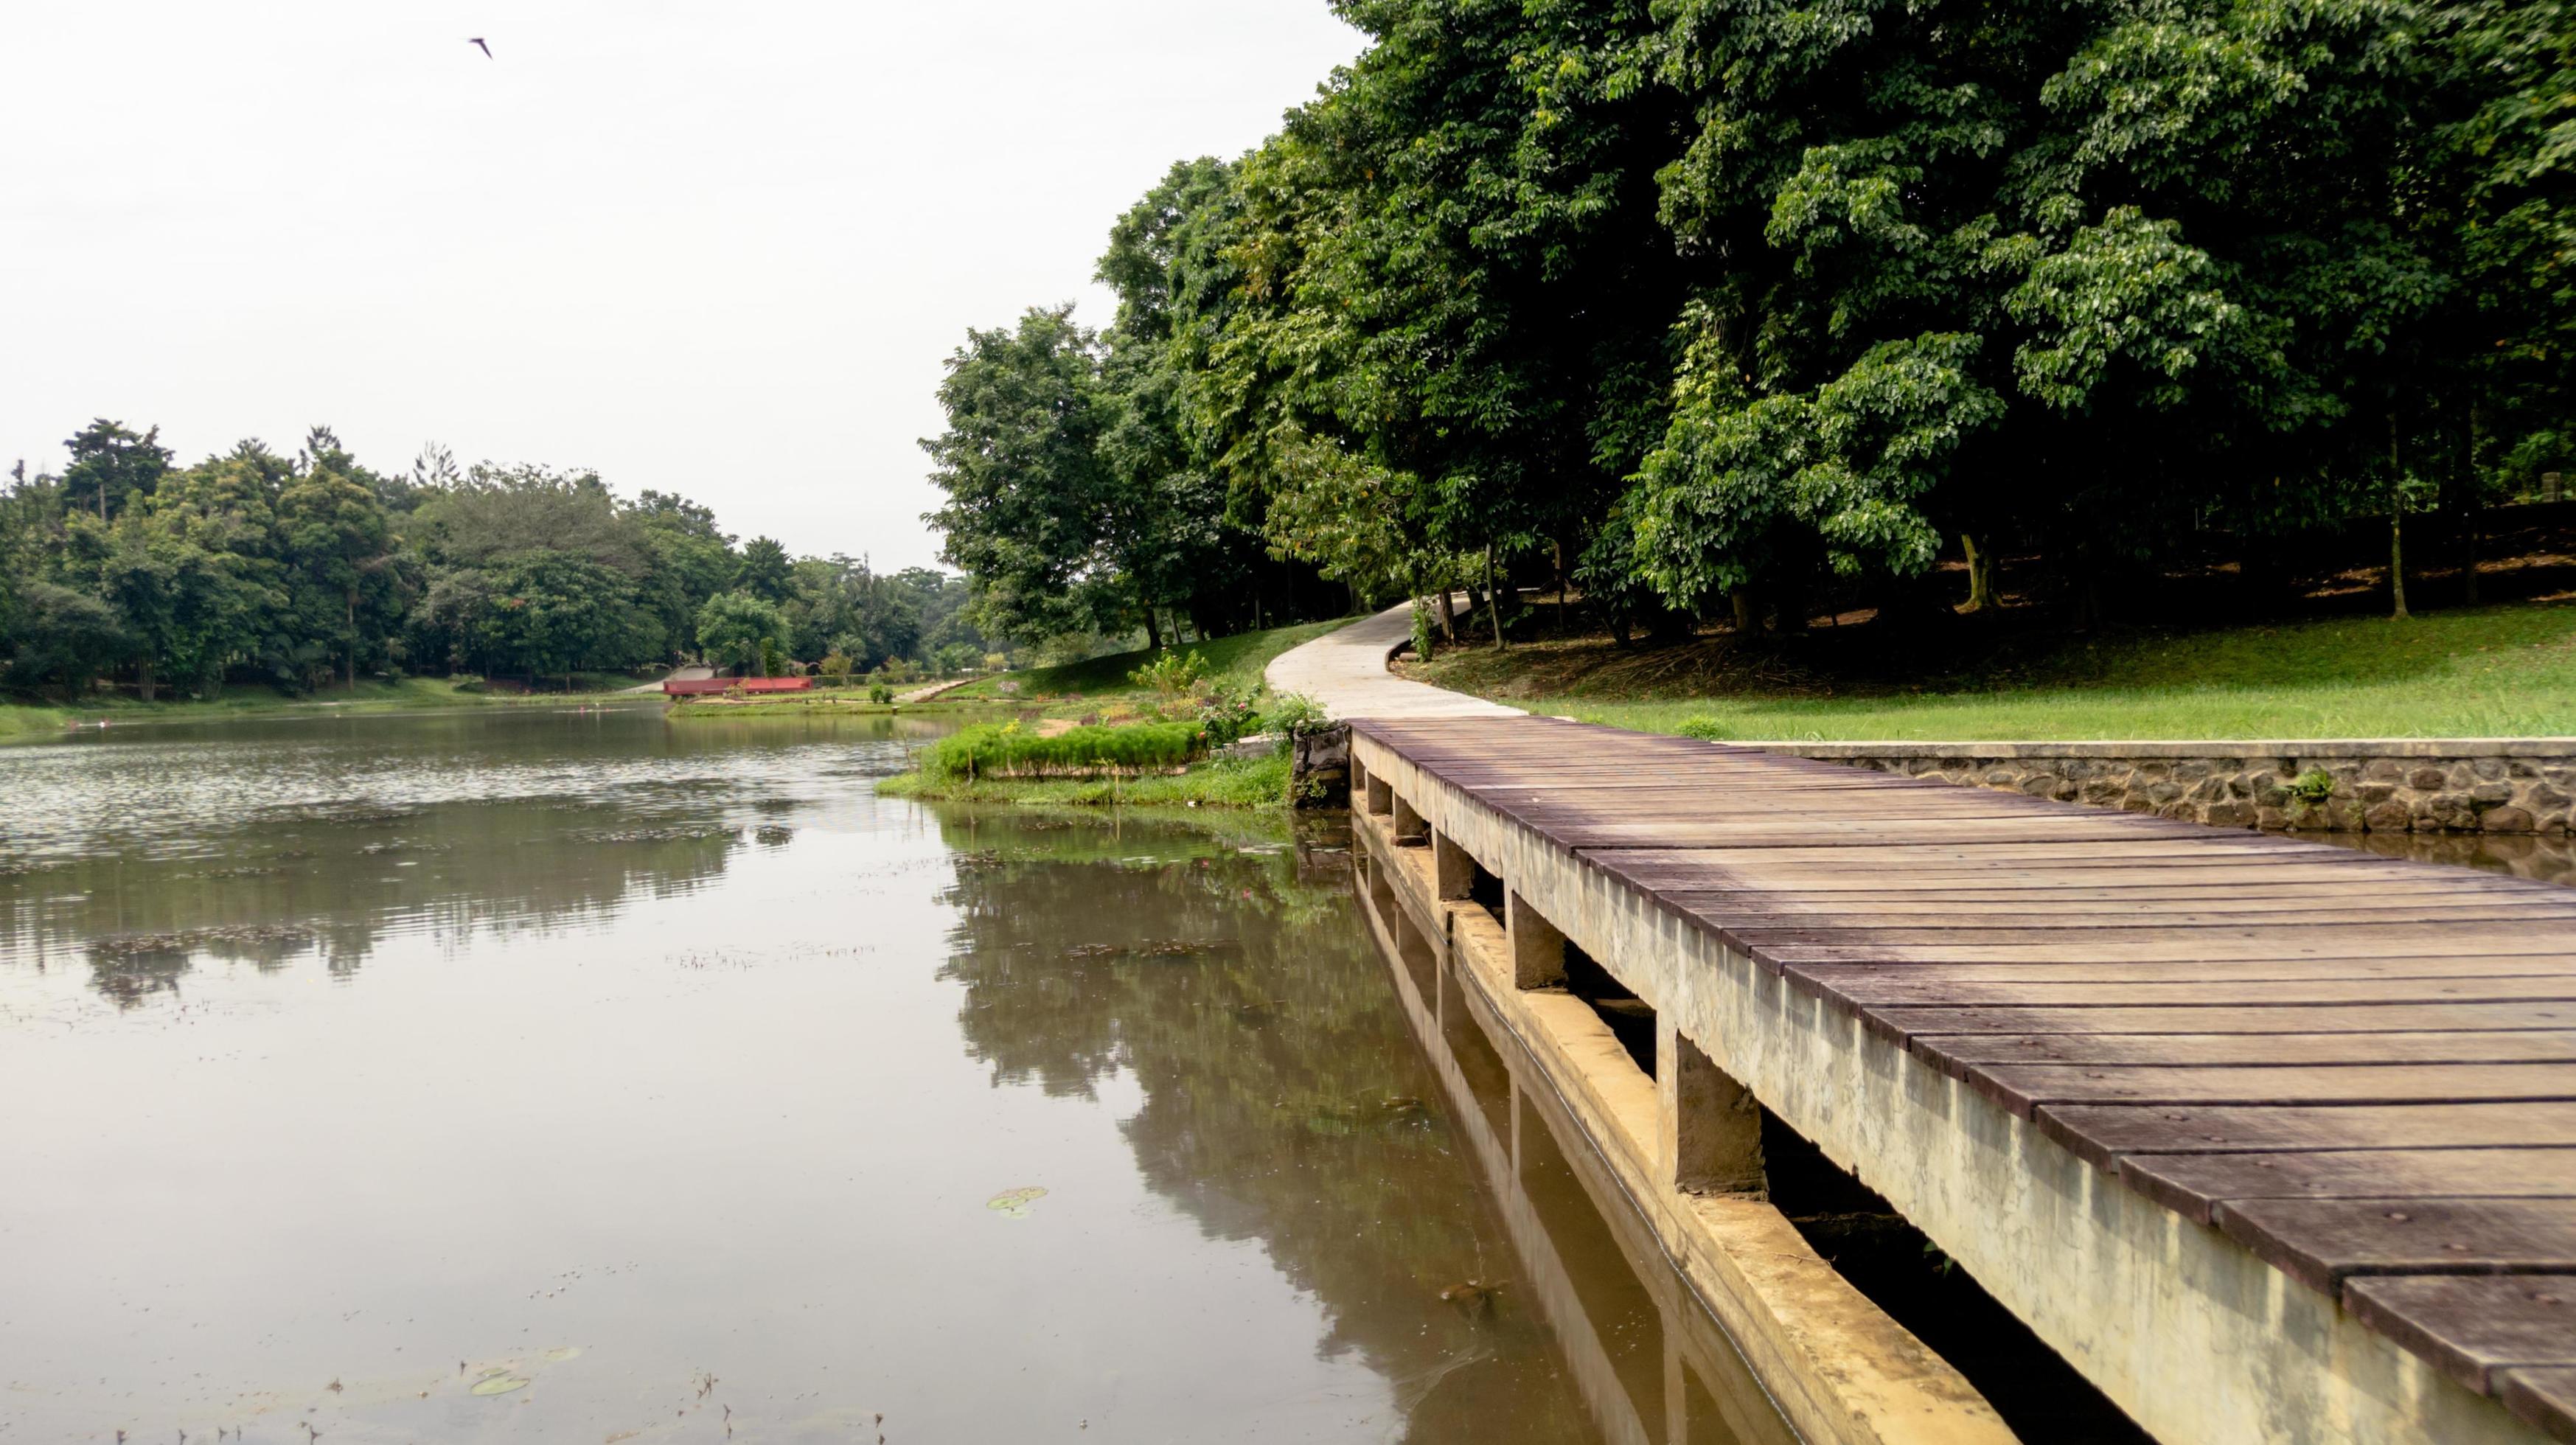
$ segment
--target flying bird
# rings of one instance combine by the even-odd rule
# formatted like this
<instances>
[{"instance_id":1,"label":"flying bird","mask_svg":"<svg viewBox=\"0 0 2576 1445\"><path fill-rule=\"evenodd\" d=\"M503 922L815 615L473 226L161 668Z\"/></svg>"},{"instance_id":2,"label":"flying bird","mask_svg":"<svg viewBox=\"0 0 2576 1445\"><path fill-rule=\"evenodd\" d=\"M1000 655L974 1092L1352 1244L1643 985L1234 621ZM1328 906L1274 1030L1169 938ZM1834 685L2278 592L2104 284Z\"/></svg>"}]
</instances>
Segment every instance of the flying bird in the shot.
<instances>
[{"instance_id":1,"label":"flying bird","mask_svg":"<svg viewBox=\"0 0 2576 1445\"><path fill-rule=\"evenodd\" d=\"M476 45L486 55L487 59L492 58L492 53L485 39L481 37L469 37L469 43Z\"/></svg>"}]
</instances>

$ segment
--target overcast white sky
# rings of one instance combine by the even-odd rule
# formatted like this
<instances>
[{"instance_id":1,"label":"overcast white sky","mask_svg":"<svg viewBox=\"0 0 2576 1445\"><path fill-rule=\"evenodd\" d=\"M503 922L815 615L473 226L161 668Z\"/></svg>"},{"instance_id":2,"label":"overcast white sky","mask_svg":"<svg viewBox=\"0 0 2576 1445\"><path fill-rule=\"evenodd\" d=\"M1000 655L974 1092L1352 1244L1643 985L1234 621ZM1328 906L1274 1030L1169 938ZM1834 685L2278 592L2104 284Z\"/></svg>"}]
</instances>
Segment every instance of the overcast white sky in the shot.
<instances>
[{"instance_id":1,"label":"overcast white sky","mask_svg":"<svg viewBox=\"0 0 2576 1445\"><path fill-rule=\"evenodd\" d=\"M186 462L255 434L290 452L311 423L329 423L368 465L403 470L427 440L472 459L596 468L625 496L653 487L709 503L730 532L777 535L794 553L867 552L886 567L931 562L938 543L917 518L937 502L917 440L938 430L938 367L968 327L1006 323L1027 305L1079 299L1086 322L1106 323L1110 302L1088 279L1111 220L1179 157L1249 149L1362 43L1317 0L1022 0L697 4L631 0L86 3L11 7L0 57L0 461L59 471L62 440L94 415L153 425Z\"/></svg>"}]
</instances>

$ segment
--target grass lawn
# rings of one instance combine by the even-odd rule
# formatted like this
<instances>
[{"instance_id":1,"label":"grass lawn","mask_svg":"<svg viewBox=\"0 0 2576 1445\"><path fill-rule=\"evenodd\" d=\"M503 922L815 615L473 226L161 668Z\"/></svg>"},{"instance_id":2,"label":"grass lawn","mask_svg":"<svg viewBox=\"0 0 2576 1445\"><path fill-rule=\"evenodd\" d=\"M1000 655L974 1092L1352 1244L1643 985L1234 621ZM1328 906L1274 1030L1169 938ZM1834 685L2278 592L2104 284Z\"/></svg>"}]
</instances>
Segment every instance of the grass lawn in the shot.
<instances>
[{"instance_id":1,"label":"grass lawn","mask_svg":"<svg viewBox=\"0 0 2576 1445\"><path fill-rule=\"evenodd\" d=\"M1098 780L956 780L937 778L918 771L883 780L876 787L881 795L930 800L1044 806L1086 806L1286 808L1289 759L1276 756L1257 759L1221 759L1198 764L1179 774L1159 774L1113 782Z\"/></svg>"},{"instance_id":2,"label":"grass lawn","mask_svg":"<svg viewBox=\"0 0 2576 1445\"><path fill-rule=\"evenodd\" d=\"M629 677L583 678L590 686L581 691L526 694L464 690L461 679L411 677L389 682L365 680L353 690L335 685L292 699L265 687L238 686L209 702L180 698L146 703L114 695L85 698L76 706L0 703L0 741L22 741L57 736L73 723L108 722L112 724L213 721L262 716L339 712L382 713L458 707L528 705L560 706L567 702L659 701L644 694L620 699L618 690L635 685Z\"/></svg>"},{"instance_id":3,"label":"grass lawn","mask_svg":"<svg viewBox=\"0 0 2576 1445\"><path fill-rule=\"evenodd\" d=\"M1165 653L1197 653L1206 661L1208 678L1258 687L1266 665L1291 647L1338 629L1353 619L1345 618L1237 634L1204 642L1101 656L1057 667L1021 670L1003 677L980 680L942 695L939 701L1031 703L1054 715L1147 708L1156 698L1152 691L1129 683L1129 674ZM1000 691L1002 682L1017 684L1016 694Z\"/></svg>"},{"instance_id":4,"label":"grass lawn","mask_svg":"<svg viewBox=\"0 0 2576 1445\"><path fill-rule=\"evenodd\" d=\"M1602 637L1520 643L1498 656L1490 646L1453 649L1406 675L1542 712L1640 730L1753 740L2005 740L2531 736L2576 734L2576 604L2521 604L2434 612L2401 623L2383 618L2339 618L2198 632L2097 637L1965 652L1924 667L1933 675L1916 685L1890 681L1885 658L1858 677L1791 652L1736 652L1720 637L1623 651Z\"/></svg>"}]
</instances>

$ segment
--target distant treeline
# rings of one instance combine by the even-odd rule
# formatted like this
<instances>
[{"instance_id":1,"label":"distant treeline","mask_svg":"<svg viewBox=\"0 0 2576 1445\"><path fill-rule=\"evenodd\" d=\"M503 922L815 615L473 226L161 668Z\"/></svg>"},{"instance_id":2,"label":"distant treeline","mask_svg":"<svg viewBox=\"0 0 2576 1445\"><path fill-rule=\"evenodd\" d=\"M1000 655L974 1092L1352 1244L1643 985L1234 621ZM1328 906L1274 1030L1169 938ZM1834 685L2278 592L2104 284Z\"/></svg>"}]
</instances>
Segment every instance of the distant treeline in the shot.
<instances>
[{"instance_id":1,"label":"distant treeline","mask_svg":"<svg viewBox=\"0 0 2576 1445\"><path fill-rule=\"evenodd\" d=\"M210 697L228 681L262 682L292 693L366 676L434 673L536 678L638 668L696 658L761 668L796 661L863 673L895 661L955 667L981 662L988 644L965 617L963 581L927 568L880 575L851 557L794 558L769 537L738 545L707 508L660 491L621 500L595 474L479 465L460 470L444 448L429 447L406 473L380 473L356 461L327 428L315 428L291 458L254 439L191 466L178 466L156 434L99 419L68 440L70 462L62 474L28 476L21 463L0 501L0 687L76 695L105 678L129 684L146 700L166 691Z\"/></svg>"},{"instance_id":2,"label":"distant treeline","mask_svg":"<svg viewBox=\"0 0 2576 1445\"><path fill-rule=\"evenodd\" d=\"M1987 595L1997 553L2037 559L2038 592L2085 616L2115 605L2198 536L2223 535L2257 566L2357 517L2469 512L2565 465L2576 385L2576 9L2558 0L1825 0L1789 7L1732 0L1570 0L1542 5L1339 0L1371 44L1254 152L1181 163L1113 227L1098 272L1122 304L1097 334L1054 307L970 336L949 362L936 456L948 550L993 622L1033 634L1151 617L1158 606L1243 596L1246 557L1298 558L1368 594L1398 598L1516 573L1525 581L1572 577L1612 627L1715 614L1795 625L1826 594L1913 616L1964 598L1925 581L1942 558L1966 558L1970 594Z\"/></svg>"}]
</instances>

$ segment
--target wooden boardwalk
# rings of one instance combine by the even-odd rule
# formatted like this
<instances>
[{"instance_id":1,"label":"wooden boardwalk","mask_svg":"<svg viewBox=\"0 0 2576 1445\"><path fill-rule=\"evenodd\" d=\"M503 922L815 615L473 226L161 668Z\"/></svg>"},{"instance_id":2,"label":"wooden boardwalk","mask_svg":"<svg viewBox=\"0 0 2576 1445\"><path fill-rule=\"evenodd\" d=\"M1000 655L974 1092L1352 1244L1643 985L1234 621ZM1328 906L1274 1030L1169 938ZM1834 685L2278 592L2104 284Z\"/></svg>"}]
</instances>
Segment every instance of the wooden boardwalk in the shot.
<instances>
[{"instance_id":1,"label":"wooden boardwalk","mask_svg":"<svg viewBox=\"0 0 2576 1445\"><path fill-rule=\"evenodd\" d=\"M2561 1440L2576 1440L2576 890L2307 843L1911 779L1706 743L1533 718L1359 720L1354 732L1742 956L1956 1080L2194 1226L2210 1227L2461 1383Z\"/></svg>"}]
</instances>

